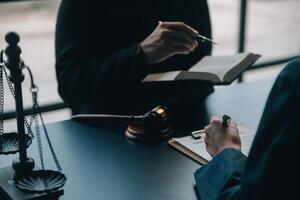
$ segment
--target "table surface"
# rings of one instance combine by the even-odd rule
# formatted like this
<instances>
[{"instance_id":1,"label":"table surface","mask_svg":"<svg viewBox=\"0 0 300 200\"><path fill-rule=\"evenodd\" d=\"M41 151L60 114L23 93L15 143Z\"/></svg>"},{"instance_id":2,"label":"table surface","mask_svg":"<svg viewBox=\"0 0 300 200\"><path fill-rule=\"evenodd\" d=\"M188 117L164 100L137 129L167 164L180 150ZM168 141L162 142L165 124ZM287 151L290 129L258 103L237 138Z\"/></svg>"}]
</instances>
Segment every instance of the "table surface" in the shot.
<instances>
[{"instance_id":1,"label":"table surface","mask_svg":"<svg viewBox=\"0 0 300 200\"><path fill-rule=\"evenodd\" d=\"M94 126L80 124L70 120L47 125L50 136L58 157L61 163L64 172L68 178L65 188L64 186L65 194L59 199L64 200L82 200L86 198L90 200L106 199L113 200L138 200L142 199L147 200L153 199L154 200L170 199L175 200L196 200L197 196L194 189L195 182L192 174L201 166L197 163L186 157L171 147L165 142L153 145L138 143L126 139L122 133ZM209 117L213 115L220 116L227 114L231 116L233 120L246 124L256 130L268 95L274 80L271 80L267 80L217 87L215 92L207 98L206 104ZM51 159L47 146L44 139L44 153L47 168L55 169L55 165ZM35 158L37 165L40 165L37 152L37 148L35 139L33 145L29 148L28 153L31 157ZM0 156L0 167L11 165L11 162L17 155L11 156Z\"/></svg>"}]
</instances>

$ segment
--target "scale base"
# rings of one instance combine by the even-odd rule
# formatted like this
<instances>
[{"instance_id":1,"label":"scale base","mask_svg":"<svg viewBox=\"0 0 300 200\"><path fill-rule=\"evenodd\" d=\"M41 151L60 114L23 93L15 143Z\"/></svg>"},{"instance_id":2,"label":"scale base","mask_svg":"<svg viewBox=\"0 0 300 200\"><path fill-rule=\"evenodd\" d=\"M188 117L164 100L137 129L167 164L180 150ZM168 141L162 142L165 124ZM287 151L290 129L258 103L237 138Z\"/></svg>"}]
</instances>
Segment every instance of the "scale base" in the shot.
<instances>
[{"instance_id":1,"label":"scale base","mask_svg":"<svg viewBox=\"0 0 300 200\"><path fill-rule=\"evenodd\" d=\"M60 196L64 195L64 190L62 189L56 190L56 191L40 193L33 193L25 192L19 189L14 185L14 181L12 179L15 173L12 167L8 167L4 168L0 168L0 199L3 200L58 200Z\"/></svg>"}]
</instances>

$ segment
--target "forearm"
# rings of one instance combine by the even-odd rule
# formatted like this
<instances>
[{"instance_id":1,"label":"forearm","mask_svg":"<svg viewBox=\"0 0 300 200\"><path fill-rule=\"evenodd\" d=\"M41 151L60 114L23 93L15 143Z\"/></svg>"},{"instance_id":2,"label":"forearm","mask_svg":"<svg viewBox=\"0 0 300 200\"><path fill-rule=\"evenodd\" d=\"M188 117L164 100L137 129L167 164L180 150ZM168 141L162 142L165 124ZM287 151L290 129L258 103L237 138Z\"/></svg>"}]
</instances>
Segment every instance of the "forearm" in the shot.
<instances>
[{"instance_id":1,"label":"forearm","mask_svg":"<svg viewBox=\"0 0 300 200\"><path fill-rule=\"evenodd\" d=\"M197 170L194 175L196 182L198 192L202 200L223 199L239 199L240 195L240 189L241 179L244 168L246 161L246 157L240 151L230 148L225 149L216 156L206 165Z\"/></svg>"}]
</instances>

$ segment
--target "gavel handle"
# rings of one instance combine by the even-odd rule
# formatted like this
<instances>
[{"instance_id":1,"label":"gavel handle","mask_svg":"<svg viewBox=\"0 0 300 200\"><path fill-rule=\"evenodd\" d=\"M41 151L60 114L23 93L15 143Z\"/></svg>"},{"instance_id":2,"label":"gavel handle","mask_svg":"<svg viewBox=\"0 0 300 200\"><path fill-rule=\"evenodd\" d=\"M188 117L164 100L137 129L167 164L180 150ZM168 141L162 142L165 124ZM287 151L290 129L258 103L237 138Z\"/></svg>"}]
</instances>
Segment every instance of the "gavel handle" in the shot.
<instances>
[{"instance_id":1,"label":"gavel handle","mask_svg":"<svg viewBox=\"0 0 300 200\"><path fill-rule=\"evenodd\" d=\"M141 115L137 116L131 115L121 115L103 114L77 114L79 115L74 115L73 114L72 119L80 122L90 121L89 120L95 121L108 120L128 120L129 122L135 120L139 119L139 120L143 119L143 116Z\"/></svg>"}]
</instances>

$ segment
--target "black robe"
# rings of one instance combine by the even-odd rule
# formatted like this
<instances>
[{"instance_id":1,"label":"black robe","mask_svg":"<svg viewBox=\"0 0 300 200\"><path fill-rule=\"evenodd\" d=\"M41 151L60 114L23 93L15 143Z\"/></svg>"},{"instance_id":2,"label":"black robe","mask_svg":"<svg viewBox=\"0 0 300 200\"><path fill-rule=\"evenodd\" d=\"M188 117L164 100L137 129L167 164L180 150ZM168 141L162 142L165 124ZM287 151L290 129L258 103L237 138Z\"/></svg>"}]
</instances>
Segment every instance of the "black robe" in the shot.
<instances>
[{"instance_id":1,"label":"black robe","mask_svg":"<svg viewBox=\"0 0 300 200\"><path fill-rule=\"evenodd\" d=\"M175 85L165 84L141 84L141 80L149 73L173 70L183 70L189 68L204 56L211 54L211 45L206 43L202 44L193 52L189 55L177 55L159 64L147 65L141 57L136 54L137 44L146 38L155 28L159 21L182 21L193 27L205 36L211 37L211 31L208 7L206 0L129 0L111 0L107 1L93 0L63 0L58 15L56 33L56 70L60 96L70 105L74 113L103 113L132 114L143 113L157 105L164 105L168 107L184 109L184 105L188 105L192 102L199 106L199 101L213 90L212 85L205 83L179 83ZM191 105L191 110L196 110Z\"/></svg>"}]
</instances>

